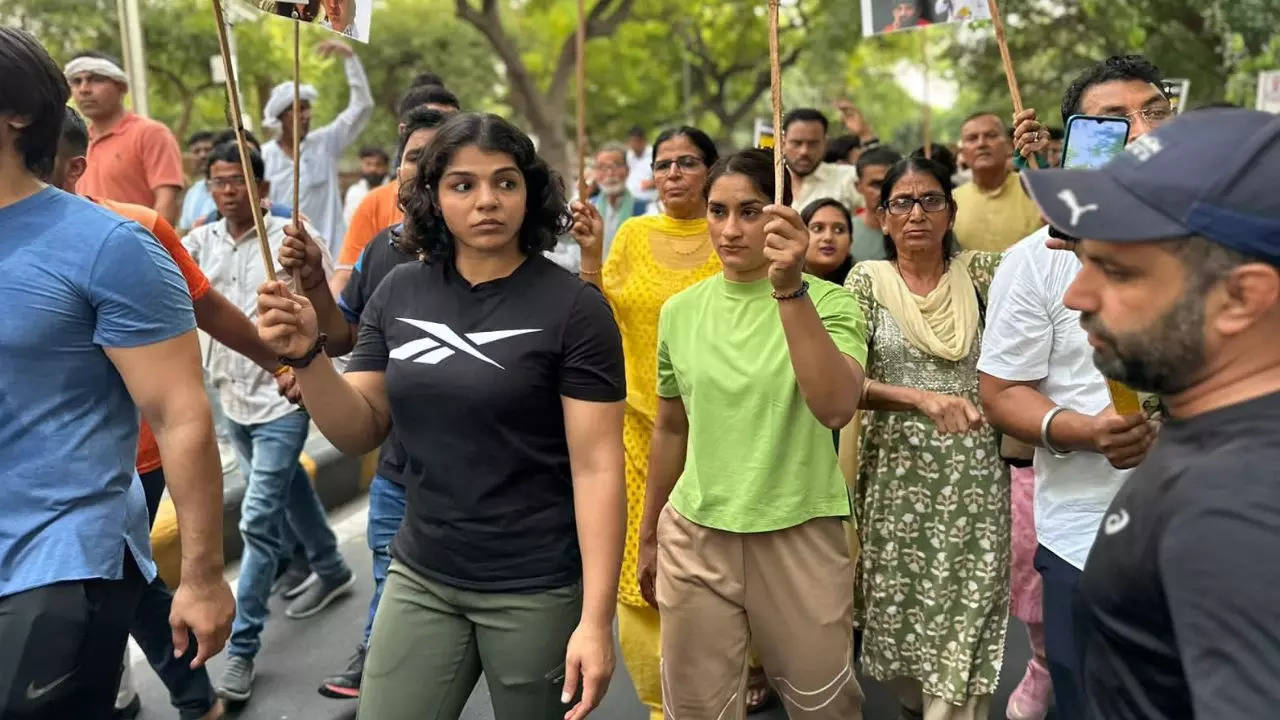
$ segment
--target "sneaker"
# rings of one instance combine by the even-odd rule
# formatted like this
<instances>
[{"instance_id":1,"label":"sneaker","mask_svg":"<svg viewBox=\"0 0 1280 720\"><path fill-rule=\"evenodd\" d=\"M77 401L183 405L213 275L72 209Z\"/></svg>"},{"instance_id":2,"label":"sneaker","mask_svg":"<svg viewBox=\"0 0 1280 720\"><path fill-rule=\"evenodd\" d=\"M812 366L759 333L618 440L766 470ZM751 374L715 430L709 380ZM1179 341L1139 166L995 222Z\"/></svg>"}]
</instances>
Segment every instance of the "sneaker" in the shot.
<instances>
[{"instance_id":1,"label":"sneaker","mask_svg":"<svg viewBox=\"0 0 1280 720\"><path fill-rule=\"evenodd\" d=\"M1023 678L1010 697L1006 709L1006 719L1011 720L1044 720L1048 712L1052 694L1052 682L1047 667L1033 658L1028 664Z\"/></svg>"},{"instance_id":2,"label":"sneaker","mask_svg":"<svg viewBox=\"0 0 1280 720\"><path fill-rule=\"evenodd\" d=\"M281 596L285 599L292 600L301 595L316 584L320 579L316 573L311 572L300 580L297 580L297 575L292 576L286 575L281 580L282 589Z\"/></svg>"},{"instance_id":3,"label":"sneaker","mask_svg":"<svg viewBox=\"0 0 1280 720\"><path fill-rule=\"evenodd\" d=\"M272 587L272 594L293 592L303 583L309 580L312 574L310 568L304 563L282 560Z\"/></svg>"},{"instance_id":4,"label":"sneaker","mask_svg":"<svg viewBox=\"0 0 1280 720\"><path fill-rule=\"evenodd\" d=\"M250 697L252 690L252 685L255 675L253 660L243 656L231 655L228 660L226 668L215 688L216 694L227 700L239 702L247 701Z\"/></svg>"},{"instance_id":5,"label":"sneaker","mask_svg":"<svg viewBox=\"0 0 1280 720\"><path fill-rule=\"evenodd\" d=\"M319 693L326 697L338 699L354 699L359 697L363 670L367 649L364 645L360 645L351 658L347 667L343 671L324 679L319 689Z\"/></svg>"},{"instance_id":6,"label":"sneaker","mask_svg":"<svg viewBox=\"0 0 1280 720\"><path fill-rule=\"evenodd\" d=\"M141 708L140 697L135 693L132 700L122 708L114 708L112 716L112 720L134 720L140 714Z\"/></svg>"},{"instance_id":7,"label":"sneaker","mask_svg":"<svg viewBox=\"0 0 1280 720\"><path fill-rule=\"evenodd\" d=\"M335 582L326 581L322 577L304 591L286 610L286 616L295 619L303 619L314 615L320 612L334 600L350 591L355 583L355 573L348 571L347 576L342 580Z\"/></svg>"}]
</instances>

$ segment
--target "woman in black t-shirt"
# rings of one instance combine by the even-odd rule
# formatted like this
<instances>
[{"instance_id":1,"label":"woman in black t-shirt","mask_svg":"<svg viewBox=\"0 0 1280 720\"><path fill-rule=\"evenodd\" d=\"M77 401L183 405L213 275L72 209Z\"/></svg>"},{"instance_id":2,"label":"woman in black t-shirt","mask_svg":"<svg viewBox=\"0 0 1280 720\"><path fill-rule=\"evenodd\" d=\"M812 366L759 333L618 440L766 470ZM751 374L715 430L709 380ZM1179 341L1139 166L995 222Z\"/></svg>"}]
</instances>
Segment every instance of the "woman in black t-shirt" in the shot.
<instances>
[{"instance_id":1,"label":"woman in black t-shirt","mask_svg":"<svg viewBox=\"0 0 1280 720\"><path fill-rule=\"evenodd\" d=\"M601 293L542 257L568 225L562 181L537 155L529 138L497 115L461 114L442 124L415 179L404 189L405 239L420 248L426 260L399 265L380 285L367 305L345 377L328 362L311 362L325 346L309 302L278 283L264 284L259 299L260 334L295 369L306 406L324 435L342 451L358 456L379 446L393 422L406 450L407 514L392 547L393 561L373 628L360 701L361 719L457 718L483 671L498 720L560 718L581 689L580 700L568 710L570 720L585 717L603 697L614 668L612 625L623 539L624 503L621 427L625 386L619 330Z\"/></svg>"}]
</instances>

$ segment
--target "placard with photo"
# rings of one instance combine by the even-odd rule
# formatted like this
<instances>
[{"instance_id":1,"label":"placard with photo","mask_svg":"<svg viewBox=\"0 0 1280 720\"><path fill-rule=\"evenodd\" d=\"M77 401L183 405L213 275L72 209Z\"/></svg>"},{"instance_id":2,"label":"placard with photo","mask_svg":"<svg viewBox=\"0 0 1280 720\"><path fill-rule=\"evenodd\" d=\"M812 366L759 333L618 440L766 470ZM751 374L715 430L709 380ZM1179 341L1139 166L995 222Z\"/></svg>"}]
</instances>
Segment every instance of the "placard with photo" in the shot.
<instances>
[{"instance_id":1,"label":"placard with photo","mask_svg":"<svg viewBox=\"0 0 1280 720\"><path fill-rule=\"evenodd\" d=\"M230 4L262 14L289 19L296 15L302 22L321 27L349 39L365 43L369 40L373 0L228 0Z\"/></svg>"}]
</instances>

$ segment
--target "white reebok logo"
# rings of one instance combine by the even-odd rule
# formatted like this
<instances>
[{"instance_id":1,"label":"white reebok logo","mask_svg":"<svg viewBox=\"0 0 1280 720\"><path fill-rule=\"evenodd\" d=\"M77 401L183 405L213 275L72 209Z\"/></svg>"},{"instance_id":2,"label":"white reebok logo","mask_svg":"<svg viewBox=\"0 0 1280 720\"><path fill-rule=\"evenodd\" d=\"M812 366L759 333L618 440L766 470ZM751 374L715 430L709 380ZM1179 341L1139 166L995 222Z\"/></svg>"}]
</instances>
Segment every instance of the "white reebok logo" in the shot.
<instances>
[{"instance_id":1,"label":"white reebok logo","mask_svg":"<svg viewBox=\"0 0 1280 720\"><path fill-rule=\"evenodd\" d=\"M1104 533L1109 536L1117 534L1126 528L1131 518L1125 509L1120 510L1107 516L1104 522Z\"/></svg>"},{"instance_id":2,"label":"white reebok logo","mask_svg":"<svg viewBox=\"0 0 1280 720\"><path fill-rule=\"evenodd\" d=\"M1080 217L1086 213L1099 210L1099 206L1095 203L1091 203L1087 205L1081 206L1074 192L1069 189L1064 189L1058 193L1058 197L1065 203L1072 214L1071 225L1074 228L1078 223Z\"/></svg>"},{"instance_id":3,"label":"white reebok logo","mask_svg":"<svg viewBox=\"0 0 1280 720\"><path fill-rule=\"evenodd\" d=\"M413 362L434 365L459 352L467 354L495 367L506 370L503 366L481 352L478 347L500 340L541 331L540 329L523 329L477 332L460 335L444 324L407 318L396 318L428 333L428 337L412 341L393 349L389 354L391 358L402 360L413 358Z\"/></svg>"}]
</instances>

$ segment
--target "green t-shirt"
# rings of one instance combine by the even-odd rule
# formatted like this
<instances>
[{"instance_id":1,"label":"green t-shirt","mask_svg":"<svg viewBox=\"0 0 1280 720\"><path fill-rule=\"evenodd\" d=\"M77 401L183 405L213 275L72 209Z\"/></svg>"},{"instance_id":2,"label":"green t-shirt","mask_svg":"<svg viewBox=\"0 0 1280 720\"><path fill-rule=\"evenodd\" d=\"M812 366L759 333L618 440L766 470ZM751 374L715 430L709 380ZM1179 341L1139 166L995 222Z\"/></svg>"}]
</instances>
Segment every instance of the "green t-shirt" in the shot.
<instances>
[{"instance_id":1,"label":"green t-shirt","mask_svg":"<svg viewBox=\"0 0 1280 720\"><path fill-rule=\"evenodd\" d=\"M814 518L850 515L849 497L828 430L807 407L795 377L778 310L768 278L749 283L730 282L720 273L673 296L662 308L659 323L658 362L658 396L682 398L690 424L685 468L668 501L682 516L701 526L741 533L773 531L795 526ZM807 275L809 298L790 302L812 302L839 350L865 366L867 351L865 321L853 296L837 285Z\"/></svg>"}]
</instances>

